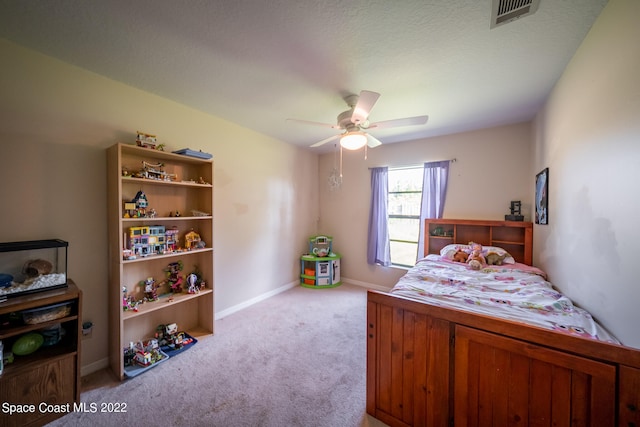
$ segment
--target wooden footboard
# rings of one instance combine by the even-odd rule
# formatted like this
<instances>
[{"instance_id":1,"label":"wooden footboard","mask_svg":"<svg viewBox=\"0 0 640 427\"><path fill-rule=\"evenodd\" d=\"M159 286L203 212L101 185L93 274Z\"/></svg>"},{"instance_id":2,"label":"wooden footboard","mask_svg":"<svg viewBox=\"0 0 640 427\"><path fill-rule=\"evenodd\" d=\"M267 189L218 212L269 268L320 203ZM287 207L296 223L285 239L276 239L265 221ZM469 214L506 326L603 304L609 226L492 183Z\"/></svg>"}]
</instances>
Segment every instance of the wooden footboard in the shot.
<instances>
[{"instance_id":1,"label":"wooden footboard","mask_svg":"<svg viewBox=\"0 0 640 427\"><path fill-rule=\"evenodd\" d=\"M367 413L392 426L458 426L531 425L640 426L640 350L598 342L522 324L458 310L434 306L381 292L369 291L367 309Z\"/></svg>"}]
</instances>

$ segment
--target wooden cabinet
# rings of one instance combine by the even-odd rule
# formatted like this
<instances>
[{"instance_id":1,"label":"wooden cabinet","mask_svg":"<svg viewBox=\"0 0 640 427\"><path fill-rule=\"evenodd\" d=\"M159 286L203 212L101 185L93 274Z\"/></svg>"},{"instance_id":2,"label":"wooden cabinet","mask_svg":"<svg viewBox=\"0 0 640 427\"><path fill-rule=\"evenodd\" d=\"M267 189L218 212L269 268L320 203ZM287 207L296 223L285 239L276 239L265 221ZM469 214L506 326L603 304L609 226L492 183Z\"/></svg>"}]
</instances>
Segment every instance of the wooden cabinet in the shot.
<instances>
[{"instance_id":1,"label":"wooden cabinet","mask_svg":"<svg viewBox=\"0 0 640 427\"><path fill-rule=\"evenodd\" d=\"M123 351L130 343L152 338L158 325L176 323L180 329L197 339L214 333L213 198L213 164L212 160L171 153L125 144L117 144L108 149L108 200L110 276L109 283L110 327L110 363L113 371L121 380L125 375ZM135 310L123 310L123 298L127 296L138 302L144 299L146 289L140 284L151 277L159 287L156 291L160 299L139 304ZM182 277L182 291L173 293L167 279L169 265L181 265L177 275ZM186 276L197 271L205 286L193 293L187 293ZM129 204L143 193L147 207L134 208ZM187 234L194 232L199 236L200 244L188 244ZM177 232L177 244L172 242Z\"/></svg>"},{"instance_id":2,"label":"wooden cabinet","mask_svg":"<svg viewBox=\"0 0 640 427\"><path fill-rule=\"evenodd\" d=\"M455 386L454 413L455 425L466 426L478 426L495 425L495 419L528 425L577 425L614 426L616 418L616 365L606 363L458 325L455 336Z\"/></svg>"},{"instance_id":3,"label":"wooden cabinet","mask_svg":"<svg viewBox=\"0 0 640 427\"><path fill-rule=\"evenodd\" d=\"M464 220L434 219L426 219L425 224L426 235L425 240L425 254L439 254L440 250L449 244L467 244L472 241L487 246L494 246L501 247L508 251L517 262L532 265L531 243L533 234L533 226L531 222L504 221L488 221L469 220L467 224Z\"/></svg>"},{"instance_id":4,"label":"wooden cabinet","mask_svg":"<svg viewBox=\"0 0 640 427\"><path fill-rule=\"evenodd\" d=\"M595 426L638 425L640 370L634 366L624 366L621 362L635 365L640 360L634 350L536 328L528 330L521 324L430 305L369 290L367 309L368 328L367 353L367 412L390 426L466 426L525 425L533 426L588 425Z\"/></svg>"},{"instance_id":5,"label":"wooden cabinet","mask_svg":"<svg viewBox=\"0 0 640 427\"><path fill-rule=\"evenodd\" d=\"M3 343L5 353L11 350L12 343L21 336L30 332L38 332L56 330L60 340L55 344L56 338L33 353L25 356L14 356L14 362L5 365L0 381L0 401L5 405L23 405L23 413L7 414L4 410L0 419L0 426L40 426L74 410L74 404L80 403L80 348L82 300L80 290L71 281L67 288L49 291L12 298L0 304L0 316L3 320L0 330L0 339ZM33 317L32 323L22 324L18 321L22 312L34 313L43 312L42 318ZM64 307L63 317L57 318L53 315L59 307Z\"/></svg>"}]
</instances>

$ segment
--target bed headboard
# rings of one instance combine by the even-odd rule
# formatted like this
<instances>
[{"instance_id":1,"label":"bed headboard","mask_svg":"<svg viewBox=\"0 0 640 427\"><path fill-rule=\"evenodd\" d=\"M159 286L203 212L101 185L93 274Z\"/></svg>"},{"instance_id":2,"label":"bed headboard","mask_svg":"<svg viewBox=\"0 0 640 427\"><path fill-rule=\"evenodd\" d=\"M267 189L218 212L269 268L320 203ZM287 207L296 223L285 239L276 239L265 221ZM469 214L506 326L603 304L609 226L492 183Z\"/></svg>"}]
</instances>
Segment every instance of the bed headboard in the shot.
<instances>
[{"instance_id":1,"label":"bed headboard","mask_svg":"<svg viewBox=\"0 0 640 427\"><path fill-rule=\"evenodd\" d=\"M436 219L425 219L425 235L424 248L425 254L439 254L441 249L449 244L467 244L471 241L477 242L483 245L501 247L508 251L518 263L532 265L532 240L533 226L532 222L510 221L476 220Z\"/></svg>"}]
</instances>

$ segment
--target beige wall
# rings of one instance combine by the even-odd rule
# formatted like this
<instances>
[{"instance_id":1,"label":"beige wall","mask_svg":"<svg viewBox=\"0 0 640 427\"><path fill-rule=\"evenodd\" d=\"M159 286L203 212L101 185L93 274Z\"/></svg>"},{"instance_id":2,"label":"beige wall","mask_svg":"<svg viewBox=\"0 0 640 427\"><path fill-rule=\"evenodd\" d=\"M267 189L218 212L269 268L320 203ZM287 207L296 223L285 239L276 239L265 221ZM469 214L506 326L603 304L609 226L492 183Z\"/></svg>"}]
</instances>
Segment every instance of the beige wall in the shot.
<instances>
[{"instance_id":1,"label":"beige wall","mask_svg":"<svg viewBox=\"0 0 640 427\"><path fill-rule=\"evenodd\" d=\"M640 3L636 0L610 0L569 64L535 123L534 170L549 167L549 226L534 226L534 261L547 271L555 285L588 310L627 345L640 348L640 309L640 288L636 250L640 241L640 228L636 222L640 205L640 193L635 186L640 179L640 81L637 74L640 69L640 52L637 47L640 36Z\"/></svg>"},{"instance_id":2,"label":"beige wall","mask_svg":"<svg viewBox=\"0 0 640 427\"><path fill-rule=\"evenodd\" d=\"M117 142L134 142L136 130L156 133L169 150L189 148L213 153L215 163L214 189L216 314L220 315L298 283L299 266L296 261L306 249L306 239L316 231L318 212L317 180L318 156L200 112L47 57L0 39L0 160L0 199L3 205L0 215L0 241L59 238L69 241L69 275L84 292L84 319L95 322L93 338L83 341L82 365L84 374L107 365L107 282L106 148Z\"/></svg>"},{"instance_id":3,"label":"beige wall","mask_svg":"<svg viewBox=\"0 0 640 427\"><path fill-rule=\"evenodd\" d=\"M457 158L450 171L450 184L444 216L450 218L501 219L508 210L510 200L522 200L526 220L533 218L534 175L546 167L550 168L549 226L534 225L534 263L547 271L554 285L591 313L626 345L640 349L638 302L640 295L634 249L640 239L640 228L633 222L640 207L640 194L633 185L640 176L640 81L637 76L640 65L640 54L635 41L640 39L640 2L633 0L611 0L580 47L533 124L523 124L384 146L369 151L369 159L365 161L362 152L344 152L344 182L341 190L329 191L327 178L332 167L340 162L333 153L321 156L319 169L320 199L320 232L333 235L335 250L343 255L342 274L347 281L383 289L391 287L404 272L400 269L371 266L366 263L366 244L370 188L368 168L376 166L401 166L429 161ZM484 189L474 183L491 171L492 180Z\"/></svg>"},{"instance_id":4,"label":"beige wall","mask_svg":"<svg viewBox=\"0 0 640 427\"><path fill-rule=\"evenodd\" d=\"M320 161L320 219L319 232L334 236L334 250L343 256L341 264L343 277L352 282L380 288L390 288L406 270L393 267L371 266L367 264L366 253L370 192L370 168L378 166L395 166L420 165L428 161L457 159L450 167L449 184L444 213L444 218L471 219L504 219L504 215L509 213L510 201L520 199L523 203L523 213L529 212L534 186L530 165L531 141L531 123L522 123L513 125L401 143L387 144L368 151L368 157L365 161L363 150L352 152L345 150L343 154L343 186L338 190L331 191L326 181L335 162L339 167L339 154L332 153L322 155Z\"/></svg>"},{"instance_id":5,"label":"beige wall","mask_svg":"<svg viewBox=\"0 0 640 427\"><path fill-rule=\"evenodd\" d=\"M637 307L640 295L632 259L640 231L632 222L640 200L632 185L639 174L640 92L636 76L640 60L634 41L640 39L637 23L640 5L636 0L611 0L576 54L533 127L527 123L377 147L365 160L362 151L344 153L342 189L330 192L327 181L331 167L340 160L333 153L317 156L184 106L38 54L0 39L0 158L1 242L58 237L69 241L69 274L85 292L84 319L96 323L93 338L83 342L83 372L106 366L107 342L106 148L118 141L133 141L136 129L158 134L169 149L192 148L213 153L215 161L215 211L216 313L223 314L298 282L298 256L306 250L306 239L317 232L334 235L334 249L342 254L342 277L354 283L388 289L405 271L366 264L366 240L370 191L368 167L406 165L455 158L444 217L502 219L512 200L522 200L524 212L531 218L534 174L543 168L550 167L550 226L535 226L534 262L549 272L553 283L592 313L629 346L640 347Z\"/></svg>"}]
</instances>

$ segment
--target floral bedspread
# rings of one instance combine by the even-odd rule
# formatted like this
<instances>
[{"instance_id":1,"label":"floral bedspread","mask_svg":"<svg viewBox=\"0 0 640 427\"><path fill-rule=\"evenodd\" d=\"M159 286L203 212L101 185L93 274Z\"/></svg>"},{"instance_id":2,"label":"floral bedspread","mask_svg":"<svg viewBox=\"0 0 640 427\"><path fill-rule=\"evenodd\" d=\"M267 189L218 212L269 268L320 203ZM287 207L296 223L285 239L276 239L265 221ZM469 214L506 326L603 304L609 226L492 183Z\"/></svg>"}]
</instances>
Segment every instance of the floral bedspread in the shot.
<instances>
[{"instance_id":1,"label":"floral bedspread","mask_svg":"<svg viewBox=\"0 0 640 427\"><path fill-rule=\"evenodd\" d=\"M542 271L537 268L518 263L499 266L488 266L480 270L472 270L465 264L444 259L437 255L429 255L420 261L403 276L392 290L393 294L423 301L430 304L461 309L530 324L566 333L608 342L619 344L618 340L597 323L588 312L574 305L571 300L553 288Z\"/></svg>"}]
</instances>

